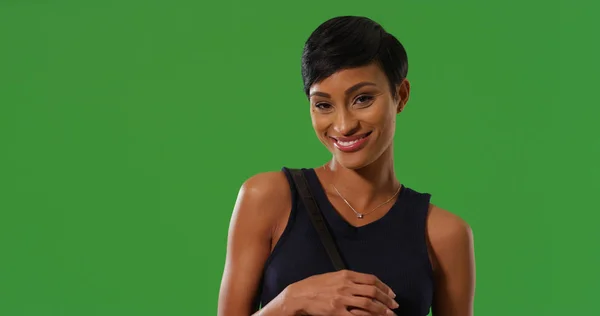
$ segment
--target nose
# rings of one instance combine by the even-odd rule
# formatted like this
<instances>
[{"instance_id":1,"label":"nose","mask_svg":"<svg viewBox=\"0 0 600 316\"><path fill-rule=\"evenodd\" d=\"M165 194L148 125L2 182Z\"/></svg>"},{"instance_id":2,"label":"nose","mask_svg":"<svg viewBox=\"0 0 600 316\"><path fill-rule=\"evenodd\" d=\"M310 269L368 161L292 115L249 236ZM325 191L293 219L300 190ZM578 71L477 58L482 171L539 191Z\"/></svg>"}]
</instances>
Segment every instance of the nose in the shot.
<instances>
[{"instance_id":1,"label":"nose","mask_svg":"<svg viewBox=\"0 0 600 316\"><path fill-rule=\"evenodd\" d=\"M338 111L333 126L334 130L341 135L346 136L354 134L358 130L359 126L358 121L350 111L345 110L343 111Z\"/></svg>"}]
</instances>

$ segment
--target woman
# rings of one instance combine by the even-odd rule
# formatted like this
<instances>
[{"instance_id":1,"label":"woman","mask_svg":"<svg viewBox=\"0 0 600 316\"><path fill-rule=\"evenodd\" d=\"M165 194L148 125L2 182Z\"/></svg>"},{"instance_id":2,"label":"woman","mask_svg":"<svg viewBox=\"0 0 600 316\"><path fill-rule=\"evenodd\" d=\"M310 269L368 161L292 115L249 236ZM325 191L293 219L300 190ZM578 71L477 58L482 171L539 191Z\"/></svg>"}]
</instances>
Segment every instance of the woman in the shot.
<instances>
[{"instance_id":1,"label":"woman","mask_svg":"<svg viewBox=\"0 0 600 316\"><path fill-rule=\"evenodd\" d=\"M406 106L410 90L407 74L407 56L402 44L375 22L367 18L346 16L329 19L314 31L306 43L302 57L302 74L314 129L318 138L332 154L332 159L319 168L301 169L348 269L336 271L319 239L289 169L255 175L244 183L239 193L230 225L226 262L220 293L219 316L261 315L406 315L425 316L431 310L434 316L467 316L473 314L474 281L474 260L472 235L469 226L458 217L430 203L430 195L415 191L399 183L394 171L393 143L397 117ZM254 314L257 300L263 308Z\"/></svg>"}]
</instances>

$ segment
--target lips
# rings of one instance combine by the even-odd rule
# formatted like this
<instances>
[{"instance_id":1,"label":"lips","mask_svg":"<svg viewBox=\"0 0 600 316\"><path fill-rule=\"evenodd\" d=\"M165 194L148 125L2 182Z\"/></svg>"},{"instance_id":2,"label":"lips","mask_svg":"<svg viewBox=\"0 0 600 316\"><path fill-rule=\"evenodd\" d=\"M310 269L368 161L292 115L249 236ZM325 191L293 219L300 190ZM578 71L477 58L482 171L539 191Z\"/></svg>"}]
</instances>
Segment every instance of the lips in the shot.
<instances>
[{"instance_id":1,"label":"lips","mask_svg":"<svg viewBox=\"0 0 600 316\"><path fill-rule=\"evenodd\" d=\"M359 150L363 148L368 139L372 132L367 132L369 133L360 134L347 137L331 137L335 147L344 152L354 152Z\"/></svg>"}]
</instances>

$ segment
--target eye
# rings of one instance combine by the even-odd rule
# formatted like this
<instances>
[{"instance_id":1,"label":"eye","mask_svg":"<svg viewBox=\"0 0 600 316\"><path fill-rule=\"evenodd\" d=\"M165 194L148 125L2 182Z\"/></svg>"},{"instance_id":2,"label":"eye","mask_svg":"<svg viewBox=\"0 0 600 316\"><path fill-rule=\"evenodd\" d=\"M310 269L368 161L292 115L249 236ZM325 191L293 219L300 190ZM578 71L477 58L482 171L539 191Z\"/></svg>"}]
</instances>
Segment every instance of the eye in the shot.
<instances>
[{"instance_id":1,"label":"eye","mask_svg":"<svg viewBox=\"0 0 600 316\"><path fill-rule=\"evenodd\" d=\"M322 111L327 111L331 109L332 107L331 105L327 103L322 102L320 103L316 103L315 106L318 109Z\"/></svg>"},{"instance_id":2,"label":"eye","mask_svg":"<svg viewBox=\"0 0 600 316\"><path fill-rule=\"evenodd\" d=\"M374 98L373 96L367 95L360 95L355 99L355 103L362 105L368 105Z\"/></svg>"}]
</instances>

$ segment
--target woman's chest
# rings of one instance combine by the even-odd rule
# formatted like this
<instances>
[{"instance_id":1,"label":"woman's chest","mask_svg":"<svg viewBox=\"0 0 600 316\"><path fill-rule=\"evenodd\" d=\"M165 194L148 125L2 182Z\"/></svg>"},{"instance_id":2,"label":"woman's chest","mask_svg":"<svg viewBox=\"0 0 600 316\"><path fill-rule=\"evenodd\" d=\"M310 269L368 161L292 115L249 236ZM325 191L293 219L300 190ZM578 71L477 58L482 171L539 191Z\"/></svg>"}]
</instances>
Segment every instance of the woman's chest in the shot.
<instances>
[{"instance_id":1,"label":"woman's chest","mask_svg":"<svg viewBox=\"0 0 600 316\"><path fill-rule=\"evenodd\" d=\"M397 295L396 299L401 306L399 315L426 315L432 300L433 292L433 284L432 275L426 251L421 250L412 243L399 240L383 240L379 238L366 238L362 235L361 238L337 238L337 244L349 270L375 275L383 282L392 288ZM333 267L326 252L317 237L310 234L299 234L298 238L291 238L285 239L283 244L279 245L265 268L265 273L263 281L263 298L269 301L290 285L309 277L334 271Z\"/></svg>"}]
</instances>

